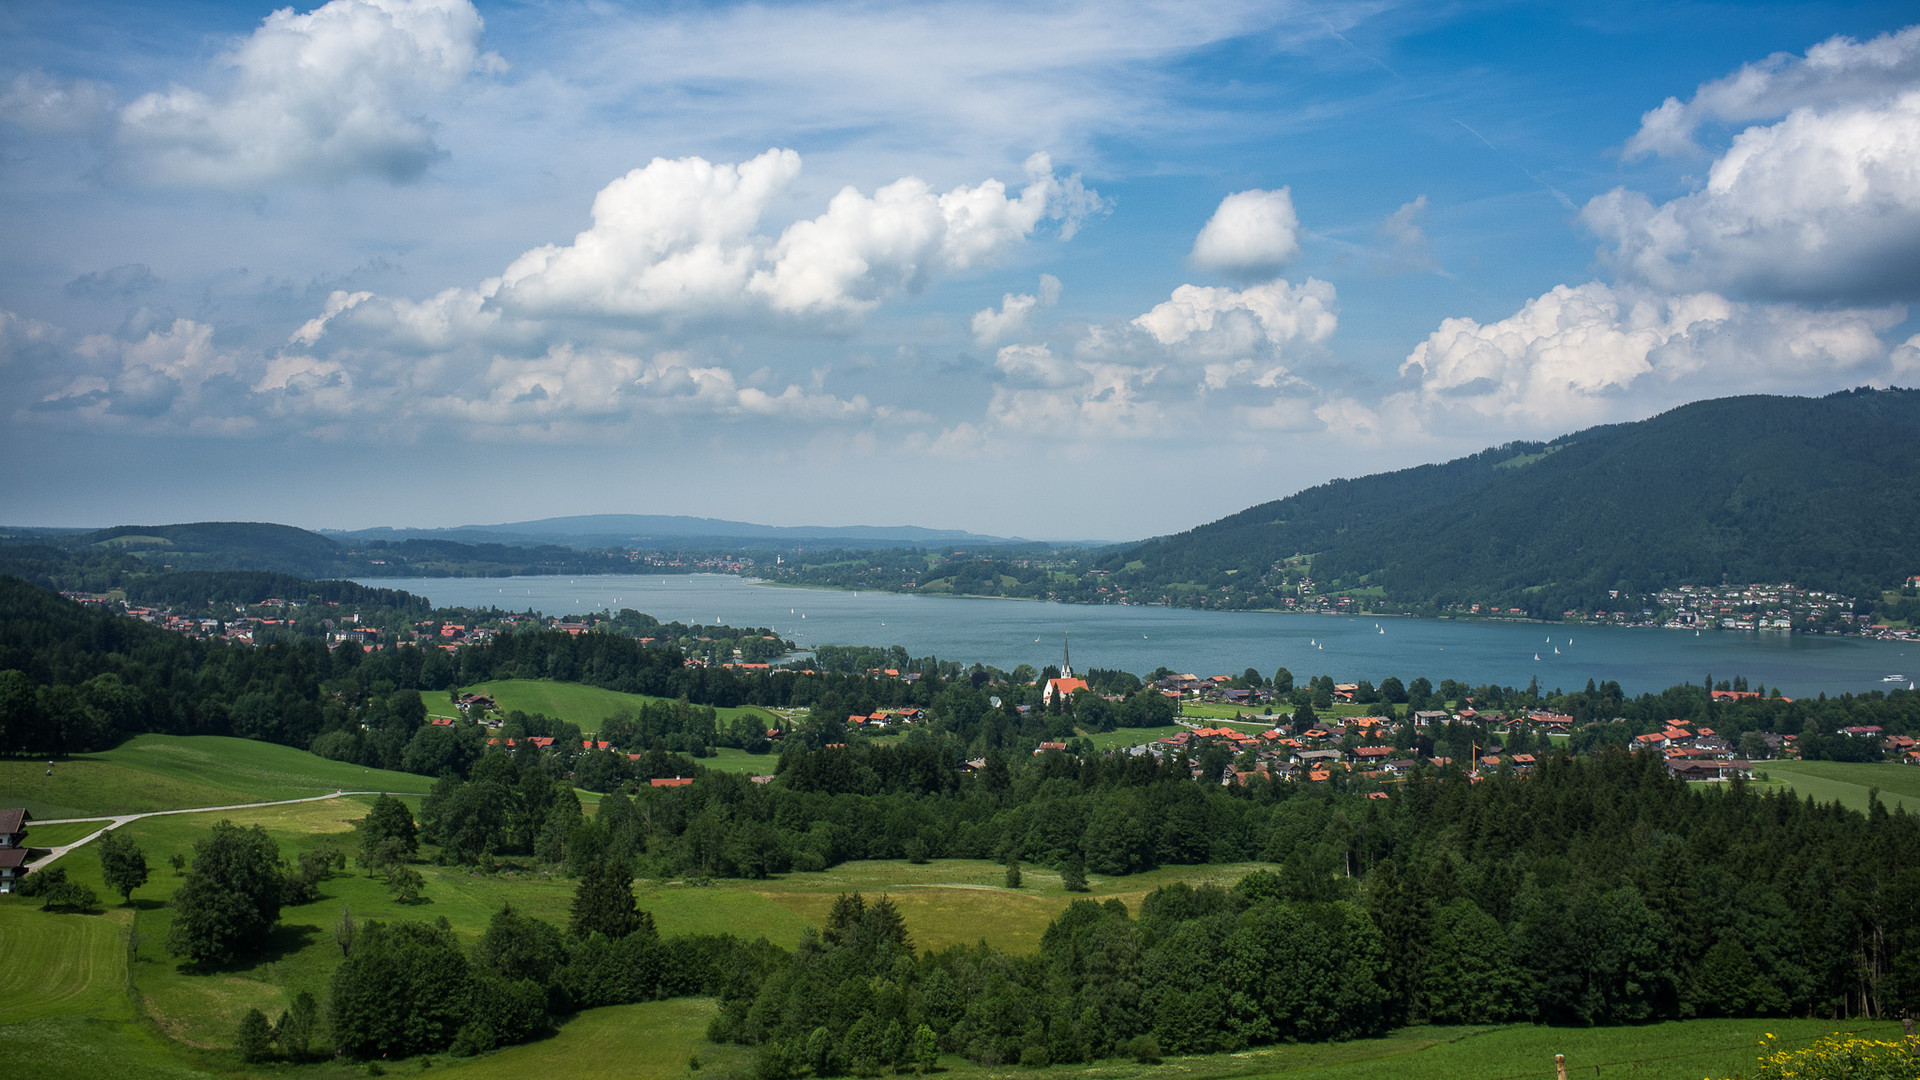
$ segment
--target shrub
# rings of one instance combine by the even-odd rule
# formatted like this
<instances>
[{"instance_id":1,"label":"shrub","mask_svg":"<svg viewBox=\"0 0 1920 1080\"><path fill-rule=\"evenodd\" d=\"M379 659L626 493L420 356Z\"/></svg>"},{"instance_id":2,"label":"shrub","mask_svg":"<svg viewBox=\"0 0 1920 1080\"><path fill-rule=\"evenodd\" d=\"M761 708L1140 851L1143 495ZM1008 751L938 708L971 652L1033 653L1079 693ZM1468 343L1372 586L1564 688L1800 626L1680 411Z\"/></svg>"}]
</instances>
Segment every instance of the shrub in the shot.
<instances>
[{"instance_id":1,"label":"shrub","mask_svg":"<svg viewBox=\"0 0 1920 1080\"><path fill-rule=\"evenodd\" d=\"M1850 1034L1834 1034L1797 1049L1785 1049L1770 1032L1762 1042L1765 1051L1759 1059L1758 1068L1750 1074L1752 1080L1909 1080L1920 1074L1920 1056L1905 1042L1876 1040Z\"/></svg>"}]
</instances>

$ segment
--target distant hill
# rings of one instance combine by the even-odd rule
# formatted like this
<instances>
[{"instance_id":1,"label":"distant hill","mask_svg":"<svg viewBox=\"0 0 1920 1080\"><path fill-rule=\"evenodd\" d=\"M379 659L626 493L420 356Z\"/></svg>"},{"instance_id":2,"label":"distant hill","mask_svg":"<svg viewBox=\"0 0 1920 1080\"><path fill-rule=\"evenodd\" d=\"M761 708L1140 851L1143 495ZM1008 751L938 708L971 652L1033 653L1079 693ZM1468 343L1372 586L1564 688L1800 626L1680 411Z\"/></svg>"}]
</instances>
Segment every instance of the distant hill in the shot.
<instances>
[{"instance_id":1,"label":"distant hill","mask_svg":"<svg viewBox=\"0 0 1920 1080\"><path fill-rule=\"evenodd\" d=\"M291 526L249 522L204 522L168 525L127 525L57 538L60 545L71 548L88 547L121 551L180 570L261 570L311 577L329 576L349 570L344 547L325 536Z\"/></svg>"},{"instance_id":2,"label":"distant hill","mask_svg":"<svg viewBox=\"0 0 1920 1080\"><path fill-rule=\"evenodd\" d=\"M1597 427L1544 443L1512 443L1454 461L1322 485L1180 534L1110 551L1095 564L1130 589L1233 586L1250 599L1262 591L1277 599L1291 559L1296 576L1308 566L1319 591L1368 590L1414 605L1496 600L1542 614L1606 608L1610 590L1641 592L1678 585L1785 581L1874 599L1920 569L1920 390L1858 390L1817 399L1753 396L1695 402L1639 423Z\"/></svg>"},{"instance_id":3,"label":"distant hill","mask_svg":"<svg viewBox=\"0 0 1920 1080\"><path fill-rule=\"evenodd\" d=\"M608 514L562 517L510 523L429 529L380 528L328 533L353 542L417 540L448 540L471 544L559 544L577 548L632 547L694 549L763 548L801 543L856 548L968 545L1016 545L1032 543L1023 539L989 536L961 530L946 530L909 526L773 526L711 518L667 515Z\"/></svg>"}]
</instances>

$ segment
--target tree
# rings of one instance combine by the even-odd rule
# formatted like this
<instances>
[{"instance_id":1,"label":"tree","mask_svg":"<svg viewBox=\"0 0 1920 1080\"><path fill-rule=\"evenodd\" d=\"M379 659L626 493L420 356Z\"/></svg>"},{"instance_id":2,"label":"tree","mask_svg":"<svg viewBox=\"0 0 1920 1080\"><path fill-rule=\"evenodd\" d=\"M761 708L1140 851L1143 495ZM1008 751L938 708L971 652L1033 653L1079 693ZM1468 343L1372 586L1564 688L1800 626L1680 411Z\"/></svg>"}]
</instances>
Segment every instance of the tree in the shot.
<instances>
[{"instance_id":1,"label":"tree","mask_svg":"<svg viewBox=\"0 0 1920 1080\"><path fill-rule=\"evenodd\" d=\"M267 1059L271 1053L272 1031L267 1018L258 1008L249 1008L239 1022L236 1037L235 1049L243 1062L256 1063Z\"/></svg>"},{"instance_id":2,"label":"tree","mask_svg":"<svg viewBox=\"0 0 1920 1080\"><path fill-rule=\"evenodd\" d=\"M908 1051L908 1058L914 1073L923 1075L937 1066L939 1053L936 1035L928 1025L923 1023L917 1026L912 1035Z\"/></svg>"},{"instance_id":3,"label":"tree","mask_svg":"<svg viewBox=\"0 0 1920 1080\"><path fill-rule=\"evenodd\" d=\"M369 812L358 824L364 866L367 856L379 851L384 841L392 839L399 841L398 850L405 859L415 856L418 850L418 832L415 820L405 803L384 793L377 797Z\"/></svg>"},{"instance_id":4,"label":"tree","mask_svg":"<svg viewBox=\"0 0 1920 1080\"><path fill-rule=\"evenodd\" d=\"M1020 864L1017 856L1009 855L1006 863L1005 882L1005 887L1012 889L1017 889L1021 887L1022 882Z\"/></svg>"},{"instance_id":5,"label":"tree","mask_svg":"<svg viewBox=\"0 0 1920 1080\"><path fill-rule=\"evenodd\" d=\"M1507 935L1495 920L1469 898L1458 898L1435 912L1423 980L1425 1011L1436 1023L1485 1024L1504 1022L1524 1011L1524 974L1514 959Z\"/></svg>"},{"instance_id":6,"label":"tree","mask_svg":"<svg viewBox=\"0 0 1920 1080\"><path fill-rule=\"evenodd\" d=\"M21 896L42 899L42 910L59 909L73 911L92 910L98 903L98 897L89 887L67 879L65 867L55 866L30 875L22 880L16 890Z\"/></svg>"},{"instance_id":7,"label":"tree","mask_svg":"<svg viewBox=\"0 0 1920 1080\"><path fill-rule=\"evenodd\" d=\"M117 831L111 831L101 838L99 853L103 879L106 885L123 895L123 903L130 902L131 892L147 882L149 874L143 850L131 840L121 837Z\"/></svg>"},{"instance_id":8,"label":"tree","mask_svg":"<svg viewBox=\"0 0 1920 1080\"><path fill-rule=\"evenodd\" d=\"M1077 851L1067 857L1062 866L1061 877L1063 886L1067 891L1078 892L1085 892L1089 889L1085 873L1084 861Z\"/></svg>"},{"instance_id":9,"label":"tree","mask_svg":"<svg viewBox=\"0 0 1920 1080\"><path fill-rule=\"evenodd\" d=\"M404 865L393 865L386 872L386 883L388 891L398 903L413 904L424 902L422 894L425 884L423 876L416 870Z\"/></svg>"},{"instance_id":10,"label":"tree","mask_svg":"<svg viewBox=\"0 0 1920 1080\"><path fill-rule=\"evenodd\" d=\"M331 1023L335 1045L342 1051L362 1057L405 1056L447 1048L467 1019L473 993L473 971L453 932L444 919L434 923L405 921L389 925L370 921L363 930L352 954L335 970L331 984Z\"/></svg>"},{"instance_id":11,"label":"tree","mask_svg":"<svg viewBox=\"0 0 1920 1080\"><path fill-rule=\"evenodd\" d=\"M358 929L349 905L343 905L340 915L334 927L334 940L341 949L343 957L350 955Z\"/></svg>"},{"instance_id":12,"label":"tree","mask_svg":"<svg viewBox=\"0 0 1920 1080\"><path fill-rule=\"evenodd\" d=\"M166 941L170 954L184 957L199 966L230 962L239 951L259 945L270 932L279 915L286 874L274 841L259 824L244 829L223 820L214 826L208 837L196 843L191 868L172 901L176 910Z\"/></svg>"},{"instance_id":13,"label":"tree","mask_svg":"<svg viewBox=\"0 0 1920 1080\"><path fill-rule=\"evenodd\" d=\"M308 1054L318 1015L317 1004L311 993L302 990L296 996L289 1010L283 1011L273 1030L273 1039L287 1056L296 1061L303 1060Z\"/></svg>"},{"instance_id":14,"label":"tree","mask_svg":"<svg viewBox=\"0 0 1920 1080\"><path fill-rule=\"evenodd\" d=\"M653 931L652 916L638 910L631 889L632 873L625 859L607 858L587 866L576 889L569 926L570 932L576 937L585 938L596 932L616 941L642 929Z\"/></svg>"}]
</instances>

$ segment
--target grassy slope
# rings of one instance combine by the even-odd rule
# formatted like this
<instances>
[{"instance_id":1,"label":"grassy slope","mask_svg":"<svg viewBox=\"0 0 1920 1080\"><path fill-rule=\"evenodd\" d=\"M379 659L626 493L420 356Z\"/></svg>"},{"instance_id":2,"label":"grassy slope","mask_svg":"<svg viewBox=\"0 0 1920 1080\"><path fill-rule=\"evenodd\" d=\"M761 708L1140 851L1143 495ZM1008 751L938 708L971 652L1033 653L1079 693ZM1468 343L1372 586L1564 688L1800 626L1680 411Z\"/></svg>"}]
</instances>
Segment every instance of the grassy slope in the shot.
<instances>
[{"instance_id":1,"label":"grassy slope","mask_svg":"<svg viewBox=\"0 0 1920 1080\"><path fill-rule=\"evenodd\" d=\"M181 881L166 861L204 835L212 817L183 815L141 820L124 828L146 851L154 875L125 907L101 883L95 847L79 849L64 861L70 874L111 901L98 915L54 915L19 897L0 898L0 953L16 961L0 971L0 1039L37 1051L37 1076L163 1078L233 1074L234 1062L223 1054L239 1014L251 1005L275 1016L302 988L321 995L338 955L331 932L344 906L359 918L446 918L462 937L472 941L504 900L558 920L571 899L572 881L541 873L483 875L424 865L429 903L409 908L392 903L381 884L351 872L326 882L319 902L283 911L281 930L266 953L241 968L206 974L183 972L164 952L169 897ZM1290 1046L1196 1059L1174 1059L1156 1069L1114 1062L1062 1070L1085 1080L1127 1080L1150 1073L1188 1078L1286 1075L1307 1080L1385 1077L1394 1080L1488 1080L1550 1068L1552 1053L1566 1053L1575 1067L1712 1051L1628 1068L1634 1077L1682 1080L1746 1069L1760 1030L1788 1037L1832 1028L1829 1023L1778 1021L1697 1021L1626 1029L1409 1029L1384 1039L1326 1046ZM818 923L840 892L888 893L899 903L917 945L932 949L984 939L1018 953L1033 950L1047 923L1072 899L1050 872L1030 867L1021 890L1002 888L1004 868L989 862L943 860L916 867L903 862L856 862L822 873L708 887L642 881L635 892L665 933L729 932L790 945L807 923ZM746 1051L703 1043L711 1002L686 1000L590 1011L550 1040L471 1062L435 1061L465 1076L522 1075L535 1061L570 1075L691 1076L687 1058L698 1053L710 1076L749 1076ZM183 789L236 793L257 782L284 796L338 787L332 764L305 756L323 775L299 778L291 751L233 739L131 743L108 765L172 780ZM365 813L368 797L218 814L267 829L290 859L306 847L351 846L350 823ZM1253 866L1175 867L1092 884L1092 899L1120 898L1135 910L1147 891L1175 880L1232 882ZM1857 788L1911 789L1905 773L1820 764L1796 766L1796 775ZM1028 1070L983 1068L949 1057L954 1080L1034 1075ZM127 927L141 938L132 970L139 1006L127 994ZM291 1071L317 1078L347 1074L343 1066L324 1064ZM70 798L89 792L70 779Z\"/></svg>"},{"instance_id":2,"label":"grassy slope","mask_svg":"<svg viewBox=\"0 0 1920 1080\"><path fill-rule=\"evenodd\" d=\"M320 993L338 956L330 932L344 904L360 918L444 917L470 941L503 900L543 914L565 911L572 882L544 875L488 876L424 865L431 903L408 909L389 902L379 884L352 873L327 882L320 902L286 910L275 946L249 966L208 974L183 973L161 950L169 913L162 903L180 882L165 860L204 834L207 819L182 816L143 820L126 827L157 869L132 909L113 906L98 916L51 916L16 898L0 899L0 950L35 961L15 968L42 974L0 983L0 1015L22 1020L0 1032L53 1052L44 1076L196 1076L195 1066L231 1070L215 1051L229 1042L237 1016L252 1005L274 1016L301 988ZM998 864L954 860L914 866L901 862L857 862L827 872L709 887L644 882L636 892L666 933L728 931L789 944L844 891L892 894L923 949L986 939L1019 952L1033 949L1044 926L1070 899L1052 874L1030 869L1023 890L1002 889ZM1366 1076L1411 1080L1509 1077L1563 1051L1577 1066L1723 1047L1727 1053L1640 1068L1633 1076L1687 1078L1732 1071L1752 1061L1746 1047L1760 1030L1798 1031L1790 1022L1709 1022L1595 1031L1514 1028L1483 1034L1461 1029L1414 1029L1380 1040L1325 1046L1278 1047L1244 1054L1174 1060L1155 1070L1118 1062L1070 1069L1076 1077L1126 1079L1150 1072L1183 1077L1287 1075L1332 1080ZM471 1062L435 1061L465 1076L519 1075L535 1060L568 1075L687 1076L687 1058L697 1053L712 1076L746 1075L747 1057L739 1048L707 1046L702 1037L711 1002L675 1001L589 1012L550 1040ZM265 826L289 857L304 847L346 843L349 823L364 812L367 799L349 799L233 813L234 821ZM1146 891L1176 879L1232 881L1250 866L1176 868L1093 884L1092 898L1119 897L1135 909ZM128 1022L122 926L134 921L143 939L134 969L146 1010L181 1048L170 1054L145 1026ZM103 892L95 854L86 848L69 857L69 873ZM949 1058L955 1080L1032 1074L1023 1070L984 1069ZM340 1074L340 1066L299 1069L316 1077ZM122 1060L127 1067L101 1072L104 1062Z\"/></svg>"},{"instance_id":3,"label":"grassy slope","mask_svg":"<svg viewBox=\"0 0 1920 1080\"><path fill-rule=\"evenodd\" d=\"M712 999L677 999L593 1010L568 1023L554 1038L543 1042L515 1047L467 1063L448 1058L446 1074L464 1080L517 1080L545 1076L666 1078L690 1075L689 1059L698 1053L705 1071L721 1077L733 1072L751 1076L746 1048L716 1047L704 1042L705 1029L718 1007Z\"/></svg>"},{"instance_id":4,"label":"grassy slope","mask_svg":"<svg viewBox=\"0 0 1920 1080\"><path fill-rule=\"evenodd\" d=\"M1757 770L1767 773L1773 783L1790 786L1802 798L1809 796L1822 803L1837 801L1851 809L1866 812L1870 788L1880 788L1882 802L1890 809L1903 805L1909 813L1920 813L1920 768L1894 763L1868 763L1773 761L1756 764Z\"/></svg>"},{"instance_id":5,"label":"grassy slope","mask_svg":"<svg viewBox=\"0 0 1920 1080\"><path fill-rule=\"evenodd\" d=\"M4 764L12 805L25 806L37 819L77 817L300 798L344 789L377 790L423 793L431 788L431 779L406 773L372 770L323 759L299 749L248 740L213 736L139 735L108 751L58 761L51 770L16 761Z\"/></svg>"},{"instance_id":6,"label":"grassy slope","mask_svg":"<svg viewBox=\"0 0 1920 1080\"><path fill-rule=\"evenodd\" d=\"M621 709L635 709L649 701L664 700L635 694L627 694L581 684L536 680L497 680L462 688L460 692L483 694L494 698L502 713L515 710L542 714L578 725L586 732L596 731L603 720ZM742 715L755 716L771 726L779 720L776 714L755 706L716 709L718 719L723 725ZM454 715L446 692L421 691L422 699L430 715Z\"/></svg>"}]
</instances>

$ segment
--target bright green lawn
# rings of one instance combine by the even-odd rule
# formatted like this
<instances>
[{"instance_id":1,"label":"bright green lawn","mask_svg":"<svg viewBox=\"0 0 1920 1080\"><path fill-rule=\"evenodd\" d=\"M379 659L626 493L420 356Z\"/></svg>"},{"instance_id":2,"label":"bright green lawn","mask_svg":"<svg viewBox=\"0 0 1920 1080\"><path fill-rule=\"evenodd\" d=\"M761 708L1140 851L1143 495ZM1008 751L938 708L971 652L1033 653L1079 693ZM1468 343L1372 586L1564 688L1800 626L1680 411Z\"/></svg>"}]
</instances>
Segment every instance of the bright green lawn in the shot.
<instances>
[{"instance_id":1,"label":"bright green lawn","mask_svg":"<svg viewBox=\"0 0 1920 1080\"><path fill-rule=\"evenodd\" d=\"M424 793L431 788L432 779L405 773L363 769L276 744L218 736L179 736L148 734L135 737L110 750L57 761L50 770L7 761L8 788L16 794L8 805L24 806L38 819L79 817L302 798L343 789Z\"/></svg>"},{"instance_id":2,"label":"bright green lawn","mask_svg":"<svg viewBox=\"0 0 1920 1080\"><path fill-rule=\"evenodd\" d=\"M699 759L699 764L709 769L747 775L771 775L780 761L776 754L752 754L736 748L716 748L715 756Z\"/></svg>"},{"instance_id":3,"label":"bright green lawn","mask_svg":"<svg viewBox=\"0 0 1920 1080\"><path fill-rule=\"evenodd\" d=\"M635 694L627 694L576 683L518 679L493 681L462 688L459 692L484 694L495 700L501 713L517 710L528 713L539 713L578 725L585 733L597 731L601 722L621 709L636 709L646 702L664 700ZM717 718L723 725L742 715L751 715L772 727L779 721L778 716L769 710L754 706L716 709ZM453 715L446 692L421 691L422 699L431 715Z\"/></svg>"},{"instance_id":4,"label":"bright green lawn","mask_svg":"<svg viewBox=\"0 0 1920 1080\"><path fill-rule=\"evenodd\" d=\"M28 823L27 843L30 849L48 849L75 842L103 828L106 823L98 821L86 821L58 824Z\"/></svg>"},{"instance_id":5,"label":"bright green lawn","mask_svg":"<svg viewBox=\"0 0 1920 1080\"><path fill-rule=\"evenodd\" d=\"M1855 763L1820 761L1770 761L1756 763L1756 770L1767 774L1773 783L1789 785L1801 797L1811 796L1818 802L1838 801L1849 808L1865 812L1869 789L1879 787L1883 801L1889 809L1901 804L1911 813L1920 813L1920 768L1896 763Z\"/></svg>"},{"instance_id":6,"label":"bright green lawn","mask_svg":"<svg viewBox=\"0 0 1920 1080\"><path fill-rule=\"evenodd\" d=\"M712 999L689 998L597 1009L584 1013L565 1025L555 1037L542 1042L514 1047L468 1062L441 1057L429 1075L447 1075L463 1080L528 1080L533 1077L569 1077L676 1078L690 1075L750 1075L747 1048L713 1046L705 1042L705 1029L718 1007ZM696 1074L688 1066L695 1053L702 1058L702 1071Z\"/></svg>"},{"instance_id":7,"label":"bright green lawn","mask_svg":"<svg viewBox=\"0 0 1920 1080\"><path fill-rule=\"evenodd\" d=\"M1330 1044L1277 1045L1235 1054L1169 1058L1158 1067L1111 1060L1086 1066L1068 1066L1041 1073L1013 1066L981 1067L951 1056L943 1058L949 1080L1012 1080L1042 1076L1072 1077L1076 1080L1199 1080L1282 1077L1292 1080L1502 1080L1526 1076L1546 1080L1554 1077L1554 1054L1565 1054L1570 1077L1643 1080L1697 1080L1705 1076L1725 1077L1752 1070L1762 1034L1772 1032L1784 1040L1799 1040L1836 1030L1833 1021L1777 1020L1701 1020L1634 1027L1573 1029L1526 1025L1494 1028L1420 1027L1400 1029L1382 1038ZM1869 1027L1884 1034L1899 1032L1898 1024L1879 1023Z\"/></svg>"}]
</instances>

